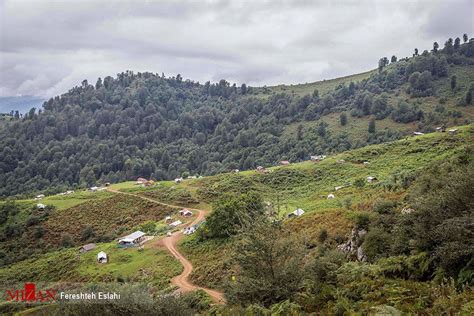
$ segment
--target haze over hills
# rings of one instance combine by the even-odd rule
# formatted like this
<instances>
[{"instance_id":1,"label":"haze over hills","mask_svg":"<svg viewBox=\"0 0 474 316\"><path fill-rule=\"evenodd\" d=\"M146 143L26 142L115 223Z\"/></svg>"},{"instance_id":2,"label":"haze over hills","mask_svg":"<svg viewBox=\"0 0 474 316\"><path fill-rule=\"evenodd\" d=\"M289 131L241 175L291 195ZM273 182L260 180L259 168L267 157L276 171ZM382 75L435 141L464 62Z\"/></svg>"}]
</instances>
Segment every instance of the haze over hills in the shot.
<instances>
[{"instance_id":1,"label":"haze over hills","mask_svg":"<svg viewBox=\"0 0 474 316\"><path fill-rule=\"evenodd\" d=\"M30 112L22 119L13 120L0 130L2 149L0 156L0 195L4 196L39 191L57 191L72 187L92 185L98 182L117 182L141 176L161 180L192 174L210 175L234 169L251 169L259 165L272 165L281 160L300 161L309 159L310 155L332 153L397 139L413 131L425 132L432 131L438 126L469 123L473 116L472 98L474 71L474 41L468 41L467 34L463 40L448 40L443 49L434 48L432 52L415 53L413 58L397 60L396 56L380 59L378 70L348 77L302 85L266 87L258 88L232 85L224 80L214 84L209 83L201 84L177 76L168 79L156 74L126 72L118 74L116 78L107 77L92 84L86 81L62 95L45 102L41 113Z\"/></svg>"},{"instance_id":2,"label":"haze over hills","mask_svg":"<svg viewBox=\"0 0 474 316\"><path fill-rule=\"evenodd\" d=\"M0 97L0 113L9 113L12 111L18 111L22 114L28 112L31 108L35 107L36 109L40 109L45 99L43 98L32 96L18 96L16 97Z\"/></svg>"}]
</instances>

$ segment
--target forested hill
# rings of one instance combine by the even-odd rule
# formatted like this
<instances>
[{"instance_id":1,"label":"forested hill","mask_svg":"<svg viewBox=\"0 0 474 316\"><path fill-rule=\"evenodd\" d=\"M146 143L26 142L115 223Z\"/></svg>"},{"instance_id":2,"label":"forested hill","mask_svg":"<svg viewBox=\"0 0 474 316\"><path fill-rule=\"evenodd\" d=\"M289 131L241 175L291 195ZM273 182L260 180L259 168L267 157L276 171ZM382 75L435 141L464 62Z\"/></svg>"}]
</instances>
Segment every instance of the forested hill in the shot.
<instances>
[{"instance_id":1,"label":"forested hill","mask_svg":"<svg viewBox=\"0 0 474 316\"><path fill-rule=\"evenodd\" d=\"M106 77L92 85L85 81L79 86L44 103L42 112L33 110L22 117L17 117L2 125L0 132L0 197L42 191L64 190L68 187L91 185L98 181L113 182L142 177L164 179L190 174L212 174L236 168L249 169L257 166L274 164L281 160L299 161L309 159L309 155L335 152L396 139L413 131L432 131L436 126L469 123L474 115L472 96L474 89L474 40L462 39L448 40L442 50L435 44L433 50L398 60L395 56L380 59L378 69L371 72L330 81L301 85L256 88L232 85L223 80L216 84L203 84L183 79L180 75L170 78L151 73L134 73L130 71L118 74L116 78Z\"/></svg>"}]
</instances>

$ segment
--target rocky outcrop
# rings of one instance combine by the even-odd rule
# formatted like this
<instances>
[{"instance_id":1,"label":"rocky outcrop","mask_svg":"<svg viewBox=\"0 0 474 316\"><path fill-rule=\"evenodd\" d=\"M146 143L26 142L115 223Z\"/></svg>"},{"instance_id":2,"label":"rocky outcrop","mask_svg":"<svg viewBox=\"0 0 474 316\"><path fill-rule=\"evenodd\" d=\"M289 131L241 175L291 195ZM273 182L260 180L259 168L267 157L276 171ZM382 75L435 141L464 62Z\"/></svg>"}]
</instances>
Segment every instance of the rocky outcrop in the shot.
<instances>
[{"instance_id":1,"label":"rocky outcrop","mask_svg":"<svg viewBox=\"0 0 474 316\"><path fill-rule=\"evenodd\" d=\"M349 237L347 241L337 247L341 251L345 253L350 257L356 260L361 261L366 261L366 257L361 246L363 236L368 232L363 229L353 228Z\"/></svg>"}]
</instances>

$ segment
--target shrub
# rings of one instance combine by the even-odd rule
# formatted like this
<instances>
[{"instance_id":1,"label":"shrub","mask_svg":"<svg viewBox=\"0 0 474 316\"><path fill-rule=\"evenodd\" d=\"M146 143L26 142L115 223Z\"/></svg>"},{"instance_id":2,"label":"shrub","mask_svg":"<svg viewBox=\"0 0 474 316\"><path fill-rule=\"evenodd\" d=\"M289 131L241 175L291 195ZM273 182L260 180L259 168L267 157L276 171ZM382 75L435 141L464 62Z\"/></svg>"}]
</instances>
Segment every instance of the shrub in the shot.
<instances>
[{"instance_id":1,"label":"shrub","mask_svg":"<svg viewBox=\"0 0 474 316\"><path fill-rule=\"evenodd\" d=\"M364 241L362 244L362 248L367 258L370 262L374 262L378 259L389 255L390 249L391 238L390 234L386 232L386 230L376 227L378 228L372 228L365 236Z\"/></svg>"}]
</instances>

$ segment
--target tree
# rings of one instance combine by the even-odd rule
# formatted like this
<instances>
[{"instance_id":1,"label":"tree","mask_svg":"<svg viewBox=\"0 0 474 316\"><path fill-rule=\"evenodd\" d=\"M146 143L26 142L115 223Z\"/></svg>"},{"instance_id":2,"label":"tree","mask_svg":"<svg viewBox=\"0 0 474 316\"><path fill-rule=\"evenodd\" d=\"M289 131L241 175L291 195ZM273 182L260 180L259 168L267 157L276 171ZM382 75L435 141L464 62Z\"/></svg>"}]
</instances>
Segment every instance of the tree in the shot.
<instances>
[{"instance_id":1,"label":"tree","mask_svg":"<svg viewBox=\"0 0 474 316\"><path fill-rule=\"evenodd\" d=\"M60 243L61 247L65 248L69 248L73 246L74 246L74 244L73 239L71 235L67 233L64 233L61 237Z\"/></svg>"},{"instance_id":2,"label":"tree","mask_svg":"<svg viewBox=\"0 0 474 316\"><path fill-rule=\"evenodd\" d=\"M244 82L241 86L240 91L241 89L241 94L243 95L247 94L247 87L245 83Z\"/></svg>"},{"instance_id":3,"label":"tree","mask_svg":"<svg viewBox=\"0 0 474 316\"><path fill-rule=\"evenodd\" d=\"M326 134L326 124L323 122L321 122L318 127L317 132L319 136L324 137Z\"/></svg>"},{"instance_id":4,"label":"tree","mask_svg":"<svg viewBox=\"0 0 474 316\"><path fill-rule=\"evenodd\" d=\"M82 235L82 240L85 241L89 240L91 238L95 237L95 234L93 229L92 226L88 225L84 228Z\"/></svg>"},{"instance_id":5,"label":"tree","mask_svg":"<svg viewBox=\"0 0 474 316\"><path fill-rule=\"evenodd\" d=\"M450 85L451 85L451 89L453 92L456 88L457 83L457 79L456 75L453 75L451 78Z\"/></svg>"},{"instance_id":6,"label":"tree","mask_svg":"<svg viewBox=\"0 0 474 316\"><path fill-rule=\"evenodd\" d=\"M238 233L247 223L255 221L256 218L263 214L263 203L262 198L256 193L250 192L243 194L234 194L230 193L223 196L215 202L213 207L214 211L206 220L205 229L202 231L202 238L220 238L232 236Z\"/></svg>"},{"instance_id":7,"label":"tree","mask_svg":"<svg viewBox=\"0 0 474 316\"><path fill-rule=\"evenodd\" d=\"M456 38L454 42L454 48L455 50L459 49L461 40L459 39L461 38L457 37Z\"/></svg>"},{"instance_id":8,"label":"tree","mask_svg":"<svg viewBox=\"0 0 474 316\"><path fill-rule=\"evenodd\" d=\"M236 250L233 257L238 268L234 281L229 283L225 290L226 296L231 303L244 305L253 304L260 304L267 307L278 302L293 298L303 284L305 276L305 258L307 251L302 240L288 230L279 222L273 222L264 219L254 222L253 226L242 234L237 243Z\"/></svg>"},{"instance_id":9,"label":"tree","mask_svg":"<svg viewBox=\"0 0 474 316\"><path fill-rule=\"evenodd\" d=\"M97 89L99 89L103 86L102 79L99 77L97 80L95 87Z\"/></svg>"},{"instance_id":10,"label":"tree","mask_svg":"<svg viewBox=\"0 0 474 316\"><path fill-rule=\"evenodd\" d=\"M375 123L375 119L372 118L369 122L368 128L368 132L371 133L375 133L375 127L376 129Z\"/></svg>"},{"instance_id":11,"label":"tree","mask_svg":"<svg viewBox=\"0 0 474 316\"><path fill-rule=\"evenodd\" d=\"M412 56L418 56L418 50L416 47L414 50L414 55Z\"/></svg>"},{"instance_id":12,"label":"tree","mask_svg":"<svg viewBox=\"0 0 474 316\"><path fill-rule=\"evenodd\" d=\"M437 53L439 48L439 44L436 42L434 42L433 45L433 50L431 50L435 53Z\"/></svg>"},{"instance_id":13,"label":"tree","mask_svg":"<svg viewBox=\"0 0 474 316\"><path fill-rule=\"evenodd\" d=\"M345 113L341 113L340 116L340 122L341 126L345 126L347 123L347 115Z\"/></svg>"},{"instance_id":14,"label":"tree","mask_svg":"<svg viewBox=\"0 0 474 316\"><path fill-rule=\"evenodd\" d=\"M391 59L391 63L393 63L397 62L397 57L394 55L392 55Z\"/></svg>"},{"instance_id":15,"label":"tree","mask_svg":"<svg viewBox=\"0 0 474 316\"><path fill-rule=\"evenodd\" d=\"M453 53L453 42L452 38L449 38L445 43L444 49L445 53L447 53L449 55Z\"/></svg>"},{"instance_id":16,"label":"tree","mask_svg":"<svg viewBox=\"0 0 474 316\"><path fill-rule=\"evenodd\" d=\"M389 62L387 57L384 57L380 58L378 65L378 68L379 72L382 71L383 68L387 66Z\"/></svg>"},{"instance_id":17,"label":"tree","mask_svg":"<svg viewBox=\"0 0 474 316\"><path fill-rule=\"evenodd\" d=\"M468 90L466 94L465 100L467 105L471 105L472 103L472 93L473 89L472 88Z\"/></svg>"},{"instance_id":18,"label":"tree","mask_svg":"<svg viewBox=\"0 0 474 316\"><path fill-rule=\"evenodd\" d=\"M466 33L464 34L463 35L463 42L466 43L467 43L468 39L468 35Z\"/></svg>"},{"instance_id":19,"label":"tree","mask_svg":"<svg viewBox=\"0 0 474 316\"><path fill-rule=\"evenodd\" d=\"M299 124L297 128L297 140L300 141L303 139L303 125Z\"/></svg>"}]
</instances>

